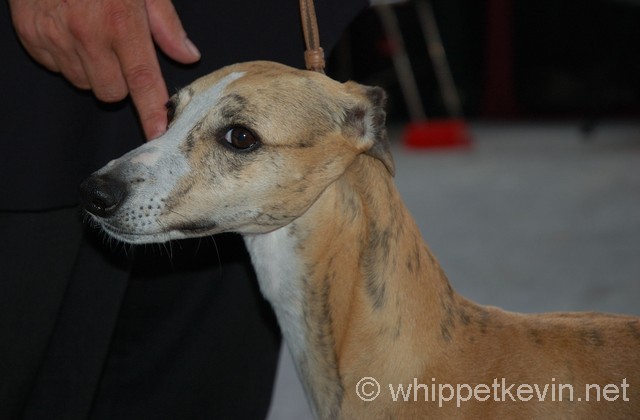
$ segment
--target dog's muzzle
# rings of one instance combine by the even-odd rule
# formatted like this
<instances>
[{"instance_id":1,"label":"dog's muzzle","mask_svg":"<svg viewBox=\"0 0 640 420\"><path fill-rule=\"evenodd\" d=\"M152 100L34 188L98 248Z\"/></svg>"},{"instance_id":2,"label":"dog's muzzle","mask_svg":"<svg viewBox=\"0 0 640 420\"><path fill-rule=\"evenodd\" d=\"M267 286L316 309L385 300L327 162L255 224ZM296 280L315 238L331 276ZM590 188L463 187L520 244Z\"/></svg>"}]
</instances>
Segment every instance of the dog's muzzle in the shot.
<instances>
[{"instance_id":1,"label":"dog's muzzle","mask_svg":"<svg viewBox=\"0 0 640 420\"><path fill-rule=\"evenodd\" d=\"M127 185L123 182L108 176L92 175L80 184L80 201L83 208L90 213L97 216L105 218L113 215L124 201L128 193Z\"/></svg>"}]
</instances>

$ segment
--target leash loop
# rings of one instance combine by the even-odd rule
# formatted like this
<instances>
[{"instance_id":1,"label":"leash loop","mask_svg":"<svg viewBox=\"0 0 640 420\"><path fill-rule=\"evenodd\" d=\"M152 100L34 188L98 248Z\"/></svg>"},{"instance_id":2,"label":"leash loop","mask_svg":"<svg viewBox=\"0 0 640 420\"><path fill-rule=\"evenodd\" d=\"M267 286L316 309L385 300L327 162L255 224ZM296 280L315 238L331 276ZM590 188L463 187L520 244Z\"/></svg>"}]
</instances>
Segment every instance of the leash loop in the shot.
<instances>
[{"instance_id":1,"label":"leash loop","mask_svg":"<svg viewBox=\"0 0 640 420\"><path fill-rule=\"evenodd\" d=\"M306 49L304 54L305 60L305 65L308 70L319 72L324 74L325 62L324 52L320 45L319 32L316 14L313 0L299 0L300 7L302 26Z\"/></svg>"}]
</instances>

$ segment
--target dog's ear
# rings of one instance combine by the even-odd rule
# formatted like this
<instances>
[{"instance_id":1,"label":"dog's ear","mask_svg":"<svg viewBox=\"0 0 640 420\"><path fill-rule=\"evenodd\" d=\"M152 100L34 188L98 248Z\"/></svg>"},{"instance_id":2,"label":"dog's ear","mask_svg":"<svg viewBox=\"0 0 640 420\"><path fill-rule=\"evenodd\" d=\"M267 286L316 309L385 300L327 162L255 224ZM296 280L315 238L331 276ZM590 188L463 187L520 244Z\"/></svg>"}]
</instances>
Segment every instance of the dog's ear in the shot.
<instances>
[{"instance_id":1,"label":"dog's ear","mask_svg":"<svg viewBox=\"0 0 640 420\"><path fill-rule=\"evenodd\" d=\"M389 173L393 176L395 175L395 164L391 152L385 125L386 114L384 109L386 101L386 94L382 88L365 86L350 81L343 84L348 92L357 100L346 107L344 120L343 131L347 136L355 138L363 152L383 162Z\"/></svg>"}]
</instances>

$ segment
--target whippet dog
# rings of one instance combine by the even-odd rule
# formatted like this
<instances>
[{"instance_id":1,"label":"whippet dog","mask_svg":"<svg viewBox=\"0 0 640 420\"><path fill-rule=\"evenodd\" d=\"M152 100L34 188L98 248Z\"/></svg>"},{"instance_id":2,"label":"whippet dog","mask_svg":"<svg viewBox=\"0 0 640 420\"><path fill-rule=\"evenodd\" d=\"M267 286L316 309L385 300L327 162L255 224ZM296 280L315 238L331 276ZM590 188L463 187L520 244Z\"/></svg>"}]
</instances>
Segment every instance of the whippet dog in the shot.
<instances>
[{"instance_id":1,"label":"whippet dog","mask_svg":"<svg viewBox=\"0 0 640 420\"><path fill-rule=\"evenodd\" d=\"M175 94L168 105L170 124L165 134L113 161L87 179L80 188L84 208L108 235L133 245L237 231L243 236L257 274L261 290L274 309L314 413L320 419L391 418L571 418L588 419L638 418L640 414L640 317L589 313L516 314L473 303L456 294L424 241L393 183L394 165L385 129L384 91L352 82L340 83L320 74L266 62L252 62L228 66L200 79Z\"/></svg>"}]
</instances>

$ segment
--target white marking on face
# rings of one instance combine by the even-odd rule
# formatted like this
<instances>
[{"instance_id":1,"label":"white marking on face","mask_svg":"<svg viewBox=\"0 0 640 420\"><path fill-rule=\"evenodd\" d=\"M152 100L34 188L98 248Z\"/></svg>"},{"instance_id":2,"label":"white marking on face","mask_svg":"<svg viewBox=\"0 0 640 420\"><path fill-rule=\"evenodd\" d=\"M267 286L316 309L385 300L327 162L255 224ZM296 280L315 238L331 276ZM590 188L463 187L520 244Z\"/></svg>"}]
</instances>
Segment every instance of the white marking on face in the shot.
<instances>
[{"instance_id":1,"label":"white marking on face","mask_svg":"<svg viewBox=\"0 0 640 420\"><path fill-rule=\"evenodd\" d=\"M187 136L189 132L196 124L202 120L208 111L221 97L225 89L229 84L243 76L246 72L233 72L221 79L207 90L201 93L196 92L175 122L169 129L167 133L159 139L163 139L168 136L172 139L179 139L178 141L184 140Z\"/></svg>"},{"instance_id":2,"label":"white marking on face","mask_svg":"<svg viewBox=\"0 0 640 420\"><path fill-rule=\"evenodd\" d=\"M179 148L196 125L205 118L210 109L219 101L228 85L243 76L245 72L232 72L202 92L195 92L178 117L164 135L133 150L99 170L97 174L101 175L111 171L120 172L126 180L143 179L143 184L131 184L131 191L126 201L119 210L119 221L110 230L108 224L103 224L112 235L133 243L148 243L181 238L185 236L181 231L171 231L167 232L159 219L166 210L166 204L173 190L183 178L189 174L191 168L190 163Z\"/></svg>"},{"instance_id":3,"label":"white marking on face","mask_svg":"<svg viewBox=\"0 0 640 420\"><path fill-rule=\"evenodd\" d=\"M156 151L152 151L141 153L133 157L130 162L134 164L137 163L141 163L146 166L153 166L157 162L161 155L157 150Z\"/></svg>"},{"instance_id":4,"label":"white marking on face","mask_svg":"<svg viewBox=\"0 0 640 420\"><path fill-rule=\"evenodd\" d=\"M244 72L233 72L222 79L205 91L194 95L174 123L163 136L139 148L142 152L139 156L146 155L153 157L154 163L152 171L157 181L153 191L166 197L180 180L184 176L189 172L190 166L184 155L178 149L188 136L190 131L204 118L213 105L219 101L223 94L226 87L232 82L243 76ZM150 146L151 151L142 150L146 146ZM141 158L142 162L146 158Z\"/></svg>"}]
</instances>

